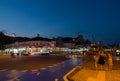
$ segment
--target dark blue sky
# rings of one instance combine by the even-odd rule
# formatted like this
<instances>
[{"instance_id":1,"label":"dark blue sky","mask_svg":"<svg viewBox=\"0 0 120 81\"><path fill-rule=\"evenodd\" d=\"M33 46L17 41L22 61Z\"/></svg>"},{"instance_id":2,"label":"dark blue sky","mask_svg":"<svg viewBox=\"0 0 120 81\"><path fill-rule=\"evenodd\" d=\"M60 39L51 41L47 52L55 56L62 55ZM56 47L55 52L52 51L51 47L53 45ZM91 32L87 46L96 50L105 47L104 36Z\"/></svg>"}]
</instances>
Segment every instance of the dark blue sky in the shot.
<instances>
[{"instance_id":1,"label":"dark blue sky","mask_svg":"<svg viewBox=\"0 0 120 81\"><path fill-rule=\"evenodd\" d=\"M68 37L66 36L72 37L76 37L80 34L81 34L87 39L89 39L93 41L92 36L94 37L96 41L102 40L101 41L109 43L120 42L120 0L0 0L0 30L6 30L7 32L7 34L15 33L19 36L34 37L38 32L42 37L46 37L50 38L59 36Z\"/></svg>"}]
</instances>

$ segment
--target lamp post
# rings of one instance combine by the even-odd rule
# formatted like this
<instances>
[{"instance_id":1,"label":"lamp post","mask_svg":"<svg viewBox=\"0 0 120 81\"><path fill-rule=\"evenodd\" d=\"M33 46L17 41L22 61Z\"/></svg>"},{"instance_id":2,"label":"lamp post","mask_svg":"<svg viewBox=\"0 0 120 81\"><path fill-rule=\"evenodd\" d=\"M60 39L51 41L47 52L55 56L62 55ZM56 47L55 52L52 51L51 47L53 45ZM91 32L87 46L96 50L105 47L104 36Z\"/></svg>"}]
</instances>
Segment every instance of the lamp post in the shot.
<instances>
[{"instance_id":1,"label":"lamp post","mask_svg":"<svg viewBox=\"0 0 120 81\"><path fill-rule=\"evenodd\" d=\"M99 50L100 50L104 49L101 47L103 46L102 41L99 41L98 44Z\"/></svg>"}]
</instances>

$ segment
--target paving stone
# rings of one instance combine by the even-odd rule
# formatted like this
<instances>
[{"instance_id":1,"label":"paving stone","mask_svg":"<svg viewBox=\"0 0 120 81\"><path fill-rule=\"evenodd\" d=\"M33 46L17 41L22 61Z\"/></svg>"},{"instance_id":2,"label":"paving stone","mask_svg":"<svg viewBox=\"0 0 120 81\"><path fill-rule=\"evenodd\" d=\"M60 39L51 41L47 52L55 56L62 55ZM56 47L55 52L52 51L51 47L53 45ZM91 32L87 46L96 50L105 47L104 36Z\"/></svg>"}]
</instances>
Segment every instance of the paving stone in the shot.
<instances>
[{"instance_id":1,"label":"paving stone","mask_svg":"<svg viewBox=\"0 0 120 81\"><path fill-rule=\"evenodd\" d=\"M114 58L113 62L113 66L112 70L109 70L108 67L107 60L104 66L104 69L101 71L99 67L98 70L96 70L94 65L94 61L95 60L91 59L81 65L79 66L82 66L82 69L81 69L72 76L70 77L72 81L120 81L120 60L115 60Z\"/></svg>"}]
</instances>

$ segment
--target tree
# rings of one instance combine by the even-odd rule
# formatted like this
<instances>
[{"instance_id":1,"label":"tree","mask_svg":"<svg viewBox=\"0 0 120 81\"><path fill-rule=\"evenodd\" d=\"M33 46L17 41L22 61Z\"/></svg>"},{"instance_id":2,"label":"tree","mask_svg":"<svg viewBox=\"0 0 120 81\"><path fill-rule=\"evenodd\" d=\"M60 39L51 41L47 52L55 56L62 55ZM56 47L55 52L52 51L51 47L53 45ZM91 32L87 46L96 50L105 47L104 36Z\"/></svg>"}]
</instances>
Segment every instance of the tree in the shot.
<instances>
[{"instance_id":1,"label":"tree","mask_svg":"<svg viewBox=\"0 0 120 81\"><path fill-rule=\"evenodd\" d=\"M53 37L51 38L53 39L51 40L56 41L57 38Z\"/></svg>"},{"instance_id":2,"label":"tree","mask_svg":"<svg viewBox=\"0 0 120 81\"><path fill-rule=\"evenodd\" d=\"M85 41L83 35L78 35L78 36L75 41L77 45L78 44L83 44Z\"/></svg>"},{"instance_id":3,"label":"tree","mask_svg":"<svg viewBox=\"0 0 120 81\"><path fill-rule=\"evenodd\" d=\"M4 36L5 36L3 32L1 30L0 33L0 49L4 49Z\"/></svg>"},{"instance_id":4,"label":"tree","mask_svg":"<svg viewBox=\"0 0 120 81\"><path fill-rule=\"evenodd\" d=\"M62 37L57 37L56 42L56 46L62 47L63 46L63 42Z\"/></svg>"},{"instance_id":5,"label":"tree","mask_svg":"<svg viewBox=\"0 0 120 81\"><path fill-rule=\"evenodd\" d=\"M40 37L40 34L37 34L37 37Z\"/></svg>"},{"instance_id":6,"label":"tree","mask_svg":"<svg viewBox=\"0 0 120 81\"><path fill-rule=\"evenodd\" d=\"M85 44L92 44L90 43L92 42L87 39L85 42Z\"/></svg>"}]
</instances>

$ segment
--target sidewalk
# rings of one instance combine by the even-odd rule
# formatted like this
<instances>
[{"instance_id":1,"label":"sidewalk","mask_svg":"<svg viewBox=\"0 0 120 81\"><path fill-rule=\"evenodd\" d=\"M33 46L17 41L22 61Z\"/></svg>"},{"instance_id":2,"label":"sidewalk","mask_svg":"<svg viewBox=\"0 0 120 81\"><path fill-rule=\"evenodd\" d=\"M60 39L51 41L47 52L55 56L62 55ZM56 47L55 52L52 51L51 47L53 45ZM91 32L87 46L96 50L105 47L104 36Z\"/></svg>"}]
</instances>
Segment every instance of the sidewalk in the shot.
<instances>
[{"instance_id":1,"label":"sidewalk","mask_svg":"<svg viewBox=\"0 0 120 81\"><path fill-rule=\"evenodd\" d=\"M94 60L92 59L93 60L89 60L83 64L82 63L82 68L75 73L74 75L70 76L70 80L73 81L120 81L120 60L116 61L118 60L113 60L113 65L114 63L113 68L110 72L110 70L108 70L108 67L107 62L104 66L104 70L101 71L98 67L98 70L96 70L94 64Z\"/></svg>"}]
</instances>

